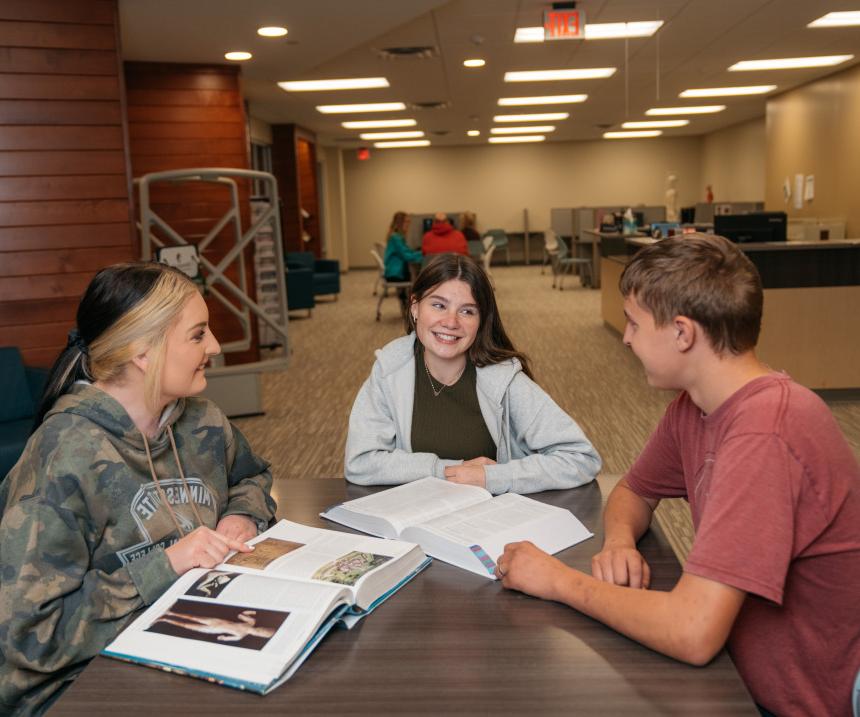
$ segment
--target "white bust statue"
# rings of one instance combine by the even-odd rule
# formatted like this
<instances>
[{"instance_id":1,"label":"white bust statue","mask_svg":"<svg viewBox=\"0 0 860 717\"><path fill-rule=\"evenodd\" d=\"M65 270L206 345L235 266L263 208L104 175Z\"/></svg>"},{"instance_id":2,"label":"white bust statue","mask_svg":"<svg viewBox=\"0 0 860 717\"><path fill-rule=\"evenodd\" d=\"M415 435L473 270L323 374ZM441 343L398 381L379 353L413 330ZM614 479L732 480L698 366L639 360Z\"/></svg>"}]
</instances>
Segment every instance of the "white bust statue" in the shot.
<instances>
[{"instance_id":1,"label":"white bust statue","mask_svg":"<svg viewBox=\"0 0 860 717\"><path fill-rule=\"evenodd\" d=\"M666 214L666 222L678 222L678 204L676 184L677 178L675 174L669 174L667 177L667 186L665 194Z\"/></svg>"}]
</instances>

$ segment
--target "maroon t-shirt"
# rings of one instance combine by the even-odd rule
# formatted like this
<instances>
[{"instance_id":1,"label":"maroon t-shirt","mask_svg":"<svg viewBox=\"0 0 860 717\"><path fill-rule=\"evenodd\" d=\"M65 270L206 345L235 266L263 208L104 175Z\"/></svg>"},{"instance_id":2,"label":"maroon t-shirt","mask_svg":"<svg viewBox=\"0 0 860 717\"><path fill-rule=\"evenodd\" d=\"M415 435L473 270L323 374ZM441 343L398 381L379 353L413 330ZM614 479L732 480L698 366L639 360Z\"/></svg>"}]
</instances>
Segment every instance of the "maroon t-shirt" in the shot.
<instances>
[{"instance_id":1,"label":"maroon t-shirt","mask_svg":"<svg viewBox=\"0 0 860 717\"><path fill-rule=\"evenodd\" d=\"M729 652L758 704L779 715L849 715L851 690L860 665L860 466L826 405L812 392L796 384L787 375L774 373L751 381L706 417L685 392L675 399L625 479L638 495L649 498L684 497L689 501L697 535L683 570L748 592L728 641Z\"/></svg>"}]
</instances>

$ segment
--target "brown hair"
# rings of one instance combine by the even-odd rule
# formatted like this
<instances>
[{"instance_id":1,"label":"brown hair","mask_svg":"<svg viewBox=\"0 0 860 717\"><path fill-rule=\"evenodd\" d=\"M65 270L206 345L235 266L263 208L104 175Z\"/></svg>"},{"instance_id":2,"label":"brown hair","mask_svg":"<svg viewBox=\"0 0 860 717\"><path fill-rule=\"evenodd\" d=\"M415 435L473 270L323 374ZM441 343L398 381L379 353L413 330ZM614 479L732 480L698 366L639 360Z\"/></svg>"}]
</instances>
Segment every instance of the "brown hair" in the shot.
<instances>
[{"instance_id":1,"label":"brown hair","mask_svg":"<svg viewBox=\"0 0 860 717\"><path fill-rule=\"evenodd\" d=\"M397 211L393 216L389 229L388 236L389 236L393 233L397 233L403 236L403 228L408 218L408 213L401 211Z\"/></svg>"},{"instance_id":2,"label":"brown hair","mask_svg":"<svg viewBox=\"0 0 860 717\"><path fill-rule=\"evenodd\" d=\"M411 302L416 303L442 283L455 279L465 282L470 288L479 310L480 325L474 342L469 350L469 357L476 366L481 367L502 362L514 358L518 359L525 374L533 379L528 358L525 354L516 350L503 327L490 280L482 267L469 257L456 254L440 254L433 257L421 271L412 286ZM405 319L407 334L416 330L411 311L407 311Z\"/></svg>"},{"instance_id":3,"label":"brown hair","mask_svg":"<svg viewBox=\"0 0 860 717\"><path fill-rule=\"evenodd\" d=\"M475 227L476 217L475 213L470 211L462 212L461 219L461 230L468 227L473 228Z\"/></svg>"},{"instance_id":4,"label":"brown hair","mask_svg":"<svg viewBox=\"0 0 860 717\"><path fill-rule=\"evenodd\" d=\"M640 250L627 265L619 281L619 288L624 297L633 296L640 305L651 313L657 326L665 326L676 316L686 316L701 325L713 348L718 354L727 350L735 355L751 350L757 343L761 324L763 297L760 276L751 261L735 244L720 236L700 234L687 234L680 237L668 238Z\"/></svg>"}]
</instances>

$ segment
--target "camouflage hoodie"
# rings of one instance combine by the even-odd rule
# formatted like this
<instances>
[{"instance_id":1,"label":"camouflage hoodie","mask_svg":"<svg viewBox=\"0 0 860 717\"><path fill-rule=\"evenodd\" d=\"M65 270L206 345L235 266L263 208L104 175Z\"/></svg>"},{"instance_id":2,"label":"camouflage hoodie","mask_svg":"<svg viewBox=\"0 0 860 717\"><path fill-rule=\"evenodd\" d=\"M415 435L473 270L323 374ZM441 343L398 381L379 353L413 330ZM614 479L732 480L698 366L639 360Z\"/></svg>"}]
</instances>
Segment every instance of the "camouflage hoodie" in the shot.
<instances>
[{"instance_id":1,"label":"camouflage hoodie","mask_svg":"<svg viewBox=\"0 0 860 717\"><path fill-rule=\"evenodd\" d=\"M180 537L150 475L142 435L118 401L94 386L80 382L59 398L0 487L0 714L38 714L142 608L154 602L177 577L164 551ZM150 445L155 472L180 524L186 532L198 526L189 499L194 501L205 524L214 529L219 518L231 514L249 515L263 528L274 517L275 505L270 495L271 481L268 463L252 453L244 437L212 402L197 397L175 402ZM167 434L168 423L172 429L191 495L183 487Z\"/></svg>"}]
</instances>

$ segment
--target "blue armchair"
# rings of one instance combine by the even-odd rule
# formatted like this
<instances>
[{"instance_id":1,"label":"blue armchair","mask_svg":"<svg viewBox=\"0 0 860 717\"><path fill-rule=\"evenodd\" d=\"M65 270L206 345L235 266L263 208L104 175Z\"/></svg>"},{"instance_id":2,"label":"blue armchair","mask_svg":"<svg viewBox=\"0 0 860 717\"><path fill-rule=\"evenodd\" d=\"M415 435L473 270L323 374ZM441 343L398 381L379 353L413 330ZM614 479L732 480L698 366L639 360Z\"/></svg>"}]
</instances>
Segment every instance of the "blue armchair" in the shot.
<instances>
[{"instance_id":1,"label":"blue armchair","mask_svg":"<svg viewBox=\"0 0 860 717\"><path fill-rule=\"evenodd\" d=\"M0 404L0 481L4 478L18 460L30 435L34 418L47 376L47 371L24 366L18 347L0 347L0 382L4 386L6 398Z\"/></svg>"},{"instance_id":2,"label":"blue armchair","mask_svg":"<svg viewBox=\"0 0 860 717\"><path fill-rule=\"evenodd\" d=\"M340 279L339 264L338 260L316 259L312 252L286 252L286 262L288 269L303 267L313 272L313 292L314 296L332 294L336 297L340 290Z\"/></svg>"},{"instance_id":3,"label":"blue armchair","mask_svg":"<svg viewBox=\"0 0 860 717\"><path fill-rule=\"evenodd\" d=\"M309 317L315 305L313 277L313 271L304 266L287 264L286 273L286 283L288 311L307 309Z\"/></svg>"}]
</instances>

